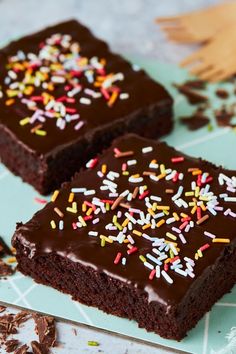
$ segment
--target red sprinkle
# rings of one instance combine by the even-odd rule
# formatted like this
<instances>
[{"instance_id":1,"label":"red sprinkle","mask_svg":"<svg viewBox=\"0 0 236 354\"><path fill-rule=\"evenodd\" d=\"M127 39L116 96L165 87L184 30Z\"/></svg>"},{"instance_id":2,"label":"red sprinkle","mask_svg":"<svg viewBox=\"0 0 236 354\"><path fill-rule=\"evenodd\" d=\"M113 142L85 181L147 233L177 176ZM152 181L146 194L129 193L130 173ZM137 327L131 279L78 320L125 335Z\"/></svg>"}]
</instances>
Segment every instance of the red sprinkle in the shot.
<instances>
[{"instance_id":1,"label":"red sprinkle","mask_svg":"<svg viewBox=\"0 0 236 354\"><path fill-rule=\"evenodd\" d=\"M176 157L171 159L172 162L174 163L183 162L184 161L184 157L182 156L178 157Z\"/></svg>"},{"instance_id":2,"label":"red sprinkle","mask_svg":"<svg viewBox=\"0 0 236 354\"><path fill-rule=\"evenodd\" d=\"M164 270L167 272L169 270L169 266L166 262L164 265Z\"/></svg>"},{"instance_id":3,"label":"red sprinkle","mask_svg":"<svg viewBox=\"0 0 236 354\"><path fill-rule=\"evenodd\" d=\"M133 247L127 251L128 256L129 255L133 253L137 252L138 248L137 247Z\"/></svg>"},{"instance_id":4,"label":"red sprinkle","mask_svg":"<svg viewBox=\"0 0 236 354\"><path fill-rule=\"evenodd\" d=\"M149 191L147 191L143 192L140 196L139 194L139 200L141 200L145 198L149 193Z\"/></svg>"},{"instance_id":5,"label":"red sprinkle","mask_svg":"<svg viewBox=\"0 0 236 354\"><path fill-rule=\"evenodd\" d=\"M173 182L177 182L178 180L179 174L177 171L176 173L173 178L172 177Z\"/></svg>"},{"instance_id":6,"label":"red sprinkle","mask_svg":"<svg viewBox=\"0 0 236 354\"><path fill-rule=\"evenodd\" d=\"M156 273L156 270L154 269L150 272L149 276L149 280L153 280L154 277Z\"/></svg>"},{"instance_id":7,"label":"red sprinkle","mask_svg":"<svg viewBox=\"0 0 236 354\"><path fill-rule=\"evenodd\" d=\"M115 258L114 263L114 264L118 264L121 258L122 254L119 252L118 252Z\"/></svg>"},{"instance_id":8,"label":"red sprinkle","mask_svg":"<svg viewBox=\"0 0 236 354\"><path fill-rule=\"evenodd\" d=\"M201 252L202 251L203 251L209 248L211 246L207 243L205 244L199 248Z\"/></svg>"},{"instance_id":9,"label":"red sprinkle","mask_svg":"<svg viewBox=\"0 0 236 354\"><path fill-rule=\"evenodd\" d=\"M197 218L198 220L201 219L202 216L201 209L200 207L197 207Z\"/></svg>"},{"instance_id":10,"label":"red sprinkle","mask_svg":"<svg viewBox=\"0 0 236 354\"><path fill-rule=\"evenodd\" d=\"M188 224L188 221L186 221L182 223L179 227L180 230L184 229Z\"/></svg>"}]
</instances>

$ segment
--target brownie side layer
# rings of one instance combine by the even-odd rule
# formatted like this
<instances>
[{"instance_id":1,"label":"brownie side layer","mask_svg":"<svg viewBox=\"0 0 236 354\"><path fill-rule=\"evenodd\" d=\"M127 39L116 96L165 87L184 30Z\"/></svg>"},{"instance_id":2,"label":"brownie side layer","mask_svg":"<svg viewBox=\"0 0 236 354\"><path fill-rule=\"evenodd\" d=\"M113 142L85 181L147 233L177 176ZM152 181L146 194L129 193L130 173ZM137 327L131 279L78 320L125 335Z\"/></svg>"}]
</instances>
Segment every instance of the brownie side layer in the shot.
<instances>
[{"instance_id":1,"label":"brownie side layer","mask_svg":"<svg viewBox=\"0 0 236 354\"><path fill-rule=\"evenodd\" d=\"M20 175L23 180L31 185L40 193L45 195L60 187L61 183L70 179L86 162L111 144L112 140L117 137L129 132L133 132L148 138L158 138L170 132L173 126L172 115L172 106L169 102L165 104L158 104L150 108L145 112L137 112L123 119L115 121L111 124L91 132L80 139L49 154L47 156L39 155L32 151L21 142L17 138L7 127L0 125L0 141L1 161L16 175Z\"/></svg>"},{"instance_id":2,"label":"brownie side layer","mask_svg":"<svg viewBox=\"0 0 236 354\"><path fill-rule=\"evenodd\" d=\"M139 326L146 329L148 331L152 331L167 339L181 340L189 330L193 328L204 314L226 293L230 291L236 280L236 276L234 268L236 260L236 248L231 246L226 247L224 253L212 269L207 269L203 275L194 283L194 287L190 288L183 300L178 306L172 306L168 309L166 306L154 301L149 302L145 291L141 290L101 272L99 272L90 267L72 261L52 253L42 255L29 259L25 252L24 248L20 242L20 236L16 232L14 245L17 249L17 253L18 269L26 275L30 276L40 283L51 286L63 292L71 295L73 299L90 306L94 306L110 314L111 314L137 321Z\"/></svg>"}]
</instances>

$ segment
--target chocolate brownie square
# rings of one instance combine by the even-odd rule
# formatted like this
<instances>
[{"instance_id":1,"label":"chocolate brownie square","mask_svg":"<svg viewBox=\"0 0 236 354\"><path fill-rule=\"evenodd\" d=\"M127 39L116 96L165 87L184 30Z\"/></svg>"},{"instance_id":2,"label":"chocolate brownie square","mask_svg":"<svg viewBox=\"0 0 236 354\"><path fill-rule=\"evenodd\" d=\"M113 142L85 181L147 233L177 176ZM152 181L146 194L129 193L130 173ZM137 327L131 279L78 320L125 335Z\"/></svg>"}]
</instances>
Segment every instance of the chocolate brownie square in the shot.
<instances>
[{"instance_id":1,"label":"chocolate brownie square","mask_svg":"<svg viewBox=\"0 0 236 354\"><path fill-rule=\"evenodd\" d=\"M106 43L94 37L88 29L76 21L72 20L45 29L42 31L15 41L11 43L0 51L0 159L11 171L36 188L40 193L45 194L60 186L61 182L68 180L83 165L85 161L108 146L114 138L127 132L134 132L147 137L158 137L169 132L172 127L172 99L164 88L149 77L144 71L140 70L118 55L111 53Z\"/></svg>"},{"instance_id":2,"label":"chocolate brownie square","mask_svg":"<svg viewBox=\"0 0 236 354\"><path fill-rule=\"evenodd\" d=\"M25 224L18 224L13 240L13 245L16 249L19 270L39 282L53 287L72 296L76 300L88 305L95 306L109 313L137 321L139 326L155 332L166 338L181 340L186 334L211 307L222 296L232 288L236 280L235 264L236 260L236 171L226 170L203 160L189 157L181 153L161 142L156 142L133 135L117 138L106 152L88 162L88 169L77 174L71 182L65 184L60 191L56 190L52 197L52 201L42 210L36 213L30 221Z\"/></svg>"}]
</instances>

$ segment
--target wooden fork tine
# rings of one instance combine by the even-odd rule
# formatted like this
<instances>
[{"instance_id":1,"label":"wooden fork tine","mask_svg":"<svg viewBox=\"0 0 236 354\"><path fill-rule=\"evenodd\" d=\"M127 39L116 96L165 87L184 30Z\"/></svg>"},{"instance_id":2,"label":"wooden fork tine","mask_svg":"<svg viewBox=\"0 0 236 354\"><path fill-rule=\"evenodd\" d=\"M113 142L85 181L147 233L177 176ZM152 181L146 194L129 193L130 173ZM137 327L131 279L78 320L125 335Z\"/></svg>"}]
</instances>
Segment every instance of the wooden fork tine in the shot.
<instances>
[{"instance_id":1,"label":"wooden fork tine","mask_svg":"<svg viewBox=\"0 0 236 354\"><path fill-rule=\"evenodd\" d=\"M179 21L182 17L181 15L177 15L173 16L159 17L155 19L155 22L160 24L165 23L171 22L175 22Z\"/></svg>"},{"instance_id":2,"label":"wooden fork tine","mask_svg":"<svg viewBox=\"0 0 236 354\"><path fill-rule=\"evenodd\" d=\"M222 73L222 69L219 67L213 67L208 70L207 70L201 74L199 75L198 75L200 79L205 80L211 81L209 80L211 80L218 75Z\"/></svg>"},{"instance_id":3,"label":"wooden fork tine","mask_svg":"<svg viewBox=\"0 0 236 354\"><path fill-rule=\"evenodd\" d=\"M210 65L209 62L202 62L204 63L200 63L192 68L190 71L191 74L194 75L199 75L207 70L211 67L211 63Z\"/></svg>"},{"instance_id":4,"label":"wooden fork tine","mask_svg":"<svg viewBox=\"0 0 236 354\"><path fill-rule=\"evenodd\" d=\"M236 73L236 66L233 70L233 68L230 70L222 70L222 72L218 74L220 75L216 75L211 79L209 80L214 83L215 82L222 81L228 78Z\"/></svg>"},{"instance_id":5,"label":"wooden fork tine","mask_svg":"<svg viewBox=\"0 0 236 354\"><path fill-rule=\"evenodd\" d=\"M196 51L180 62L180 66L183 67L187 66L194 63L194 62L198 61L202 59L202 55L204 51L204 48L202 48Z\"/></svg>"}]
</instances>

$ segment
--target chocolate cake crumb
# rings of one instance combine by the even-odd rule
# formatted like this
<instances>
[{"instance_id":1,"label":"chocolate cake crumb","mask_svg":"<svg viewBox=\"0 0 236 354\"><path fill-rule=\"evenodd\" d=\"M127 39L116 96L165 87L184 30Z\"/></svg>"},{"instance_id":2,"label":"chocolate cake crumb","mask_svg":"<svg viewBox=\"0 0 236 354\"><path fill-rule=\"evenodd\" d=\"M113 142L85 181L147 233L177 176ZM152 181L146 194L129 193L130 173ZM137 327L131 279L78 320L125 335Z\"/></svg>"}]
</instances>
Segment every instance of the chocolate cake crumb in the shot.
<instances>
[{"instance_id":1,"label":"chocolate cake crumb","mask_svg":"<svg viewBox=\"0 0 236 354\"><path fill-rule=\"evenodd\" d=\"M185 96L190 104L194 105L207 102L208 101L208 97L194 90L186 84L179 85L175 84L174 85L178 90L181 93Z\"/></svg>"},{"instance_id":2,"label":"chocolate cake crumb","mask_svg":"<svg viewBox=\"0 0 236 354\"><path fill-rule=\"evenodd\" d=\"M11 339L11 340L6 341L5 345L5 349L7 353L11 353L13 352L18 348L19 344L19 340L15 339Z\"/></svg>"},{"instance_id":3,"label":"chocolate cake crumb","mask_svg":"<svg viewBox=\"0 0 236 354\"><path fill-rule=\"evenodd\" d=\"M229 96L228 90L227 92L225 89L217 89L215 92L216 96L222 99L227 99Z\"/></svg>"},{"instance_id":4,"label":"chocolate cake crumb","mask_svg":"<svg viewBox=\"0 0 236 354\"><path fill-rule=\"evenodd\" d=\"M13 253L4 240L2 236L0 236L0 255L2 256L6 255L13 256Z\"/></svg>"},{"instance_id":5,"label":"chocolate cake crumb","mask_svg":"<svg viewBox=\"0 0 236 354\"><path fill-rule=\"evenodd\" d=\"M49 347L55 346L56 342L56 335L55 320L53 317L47 316L35 315L34 318L36 325L36 326L35 330L39 337L39 342Z\"/></svg>"},{"instance_id":6,"label":"chocolate cake crumb","mask_svg":"<svg viewBox=\"0 0 236 354\"><path fill-rule=\"evenodd\" d=\"M0 277L3 277L8 276L13 274L15 270L7 264L2 260L0 258Z\"/></svg>"},{"instance_id":7,"label":"chocolate cake crumb","mask_svg":"<svg viewBox=\"0 0 236 354\"><path fill-rule=\"evenodd\" d=\"M27 354L28 349L29 349L28 345L25 344L23 345L14 351L14 354Z\"/></svg>"},{"instance_id":8,"label":"chocolate cake crumb","mask_svg":"<svg viewBox=\"0 0 236 354\"><path fill-rule=\"evenodd\" d=\"M23 323L27 321L31 318L31 314L29 312L25 311L22 311L20 312L15 315L14 321L16 324L18 328L22 323Z\"/></svg>"},{"instance_id":9,"label":"chocolate cake crumb","mask_svg":"<svg viewBox=\"0 0 236 354\"><path fill-rule=\"evenodd\" d=\"M0 306L0 313L4 312L6 310L6 306Z\"/></svg>"},{"instance_id":10,"label":"chocolate cake crumb","mask_svg":"<svg viewBox=\"0 0 236 354\"><path fill-rule=\"evenodd\" d=\"M36 341L32 341L31 344L32 349L33 353L34 354L48 354L49 352L49 350L47 346Z\"/></svg>"}]
</instances>

